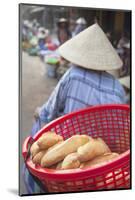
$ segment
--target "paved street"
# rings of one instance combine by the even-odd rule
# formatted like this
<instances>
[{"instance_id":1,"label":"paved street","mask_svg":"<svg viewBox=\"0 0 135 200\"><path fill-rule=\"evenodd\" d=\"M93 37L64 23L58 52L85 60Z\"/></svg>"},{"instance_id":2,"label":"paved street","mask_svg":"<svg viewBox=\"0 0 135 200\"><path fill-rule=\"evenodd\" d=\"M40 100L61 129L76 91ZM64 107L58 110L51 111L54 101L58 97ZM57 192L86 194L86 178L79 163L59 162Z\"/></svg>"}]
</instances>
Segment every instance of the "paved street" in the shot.
<instances>
[{"instance_id":1,"label":"paved street","mask_svg":"<svg viewBox=\"0 0 135 200\"><path fill-rule=\"evenodd\" d=\"M46 73L45 68L45 64L41 61L39 57L31 56L30 56L26 53L23 52L22 57L22 95L21 99L22 103L22 110L21 115L22 113L21 130L20 136L21 142L21 147L24 140L30 133L33 121L33 114L36 107L40 106L45 102L46 102L52 91L56 85L57 84L57 80L55 79L49 78L44 74ZM22 193L26 193L25 188L21 179L21 191ZM21 167L23 163L22 157L21 158Z\"/></svg>"},{"instance_id":2,"label":"paved street","mask_svg":"<svg viewBox=\"0 0 135 200\"><path fill-rule=\"evenodd\" d=\"M31 129L33 116L34 111L37 106L41 106L44 102L46 102L52 91L56 85L57 84L57 80L55 79L49 78L44 74L46 73L45 68L45 64L41 61L39 57L29 56L28 54L24 53L23 52L22 61L22 108L22 130L23 138L30 134L29 133Z\"/></svg>"}]
</instances>

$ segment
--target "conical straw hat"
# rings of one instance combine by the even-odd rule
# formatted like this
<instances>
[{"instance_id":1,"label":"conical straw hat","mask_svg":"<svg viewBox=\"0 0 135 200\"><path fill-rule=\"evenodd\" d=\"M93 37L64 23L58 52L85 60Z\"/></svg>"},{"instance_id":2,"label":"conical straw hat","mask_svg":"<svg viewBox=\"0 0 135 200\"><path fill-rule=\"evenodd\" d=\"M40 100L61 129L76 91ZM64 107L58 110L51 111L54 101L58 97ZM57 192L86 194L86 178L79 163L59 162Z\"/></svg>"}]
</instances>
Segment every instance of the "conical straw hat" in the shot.
<instances>
[{"instance_id":1,"label":"conical straw hat","mask_svg":"<svg viewBox=\"0 0 135 200\"><path fill-rule=\"evenodd\" d=\"M119 79L120 83L128 89L130 89L130 77L128 76L124 76L126 77L123 77Z\"/></svg>"},{"instance_id":2,"label":"conical straw hat","mask_svg":"<svg viewBox=\"0 0 135 200\"><path fill-rule=\"evenodd\" d=\"M122 67L122 62L120 58L113 47L108 39L105 34L99 26L98 24L94 24L83 31L76 36L69 40L59 47L59 51L62 57L74 64L75 64L84 68L96 70L103 70L101 71L108 70L113 70L118 69Z\"/></svg>"}]
</instances>

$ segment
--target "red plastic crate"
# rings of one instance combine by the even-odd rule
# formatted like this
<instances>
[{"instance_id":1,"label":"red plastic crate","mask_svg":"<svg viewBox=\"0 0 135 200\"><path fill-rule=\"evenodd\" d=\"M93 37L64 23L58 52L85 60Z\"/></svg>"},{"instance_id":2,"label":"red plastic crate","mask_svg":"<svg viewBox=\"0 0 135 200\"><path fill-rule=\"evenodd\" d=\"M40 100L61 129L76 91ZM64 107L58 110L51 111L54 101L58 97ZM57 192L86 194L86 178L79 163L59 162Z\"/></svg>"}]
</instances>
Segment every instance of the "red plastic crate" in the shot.
<instances>
[{"instance_id":1,"label":"red plastic crate","mask_svg":"<svg viewBox=\"0 0 135 200\"><path fill-rule=\"evenodd\" d=\"M23 151L22 153L27 167L29 171L41 181L45 186L49 192L58 192L81 191L88 191L108 189L130 188L130 109L128 105L119 105L116 104L112 105L107 105L88 107L88 108L71 113L57 119L45 126L33 137L35 141L45 132L50 131L54 131L58 134L63 136L65 140L75 134L84 134L89 135L95 138L100 137L108 144L112 152L116 152L122 154L113 161L107 164L97 167L86 169L62 170L58 170L43 168L38 165L33 164L33 163L29 157L26 159L28 152L28 146L32 139L31 137L26 138L23 145Z\"/></svg>"}]
</instances>

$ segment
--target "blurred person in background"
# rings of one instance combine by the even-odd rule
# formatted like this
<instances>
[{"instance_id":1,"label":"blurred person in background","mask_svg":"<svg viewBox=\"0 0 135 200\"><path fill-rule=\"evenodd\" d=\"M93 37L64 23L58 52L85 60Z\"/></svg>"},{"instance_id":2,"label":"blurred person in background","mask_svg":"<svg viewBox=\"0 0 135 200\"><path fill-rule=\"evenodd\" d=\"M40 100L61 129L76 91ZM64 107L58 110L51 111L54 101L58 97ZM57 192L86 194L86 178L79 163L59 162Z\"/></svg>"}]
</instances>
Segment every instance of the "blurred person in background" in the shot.
<instances>
[{"instance_id":1,"label":"blurred person in background","mask_svg":"<svg viewBox=\"0 0 135 200\"><path fill-rule=\"evenodd\" d=\"M69 30L71 34L72 38L75 34L76 21L74 19L70 19L69 22Z\"/></svg>"},{"instance_id":2,"label":"blurred person in background","mask_svg":"<svg viewBox=\"0 0 135 200\"><path fill-rule=\"evenodd\" d=\"M48 30L43 27L39 27L37 35L38 41L38 45L40 50L46 50L47 48L45 46L46 41L44 40L48 37L49 33L49 30Z\"/></svg>"},{"instance_id":3,"label":"blurred person in background","mask_svg":"<svg viewBox=\"0 0 135 200\"><path fill-rule=\"evenodd\" d=\"M117 51L120 56L122 59L123 61L124 57L124 51L123 46L127 43L128 43L129 40L128 39L126 34L124 33L122 33L121 37L118 42L117 45Z\"/></svg>"},{"instance_id":4,"label":"blurred person in background","mask_svg":"<svg viewBox=\"0 0 135 200\"><path fill-rule=\"evenodd\" d=\"M22 34L23 38L24 36L26 40L30 40L31 39L33 35L32 28L32 23L28 20L24 20L23 25Z\"/></svg>"},{"instance_id":5,"label":"blurred person in background","mask_svg":"<svg viewBox=\"0 0 135 200\"><path fill-rule=\"evenodd\" d=\"M22 26L22 40L25 41L27 40L28 30L29 25L29 21L28 20L24 20Z\"/></svg>"},{"instance_id":6,"label":"blurred person in background","mask_svg":"<svg viewBox=\"0 0 135 200\"><path fill-rule=\"evenodd\" d=\"M29 51L29 50L31 47L30 40L31 40L33 35L31 29L32 25L31 27L31 24L29 20L25 20L23 21L22 30L22 46L23 50L28 51Z\"/></svg>"},{"instance_id":7,"label":"blurred person in background","mask_svg":"<svg viewBox=\"0 0 135 200\"><path fill-rule=\"evenodd\" d=\"M40 26L40 25L37 20L38 19L33 19L32 24L32 26L33 34L36 35L38 34L38 29Z\"/></svg>"},{"instance_id":8,"label":"blurred person in background","mask_svg":"<svg viewBox=\"0 0 135 200\"><path fill-rule=\"evenodd\" d=\"M76 36L69 40L59 47L59 52L62 57L66 60L71 63L70 67L58 83L47 102L37 109L34 115L36 122L32 129L32 136L41 128L42 124L46 124L55 119L68 113L90 106L106 104L114 103L115 104L120 104L125 103L125 93L123 88L119 81L107 72L107 70L114 70L118 69L122 67L122 62L120 58L102 30L98 24L94 24L80 33ZM28 170L25 168L25 176L26 182L33 192L41 192L41 188L38 185L29 174Z\"/></svg>"},{"instance_id":9,"label":"blurred person in background","mask_svg":"<svg viewBox=\"0 0 135 200\"><path fill-rule=\"evenodd\" d=\"M87 24L86 20L82 17L80 19L79 17L76 21L76 25L74 33L74 35L76 35L85 29Z\"/></svg>"},{"instance_id":10,"label":"blurred person in background","mask_svg":"<svg viewBox=\"0 0 135 200\"><path fill-rule=\"evenodd\" d=\"M131 47L127 48L130 43L129 41L128 34L125 32L123 32L119 41L118 40L117 48L117 52L118 52L120 56L123 61L123 66L121 70L121 76L127 75L127 70L128 72L127 68L128 60L130 60L129 55L130 57L128 49L131 49L129 48Z\"/></svg>"},{"instance_id":11,"label":"blurred person in background","mask_svg":"<svg viewBox=\"0 0 135 200\"><path fill-rule=\"evenodd\" d=\"M29 20L28 27L28 31L27 36L29 42L32 38L34 34L33 35L32 24Z\"/></svg>"},{"instance_id":12,"label":"blurred person in background","mask_svg":"<svg viewBox=\"0 0 135 200\"><path fill-rule=\"evenodd\" d=\"M54 54L54 52L57 48L58 46L52 38L50 34L50 31L49 30L42 27L41 28L40 26L39 31L37 35L38 39L38 46L39 50L38 54L42 61L44 61L45 57L45 56L49 55Z\"/></svg>"},{"instance_id":13,"label":"blurred person in background","mask_svg":"<svg viewBox=\"0 0 135 200\"><path fill-rule=\"evenodd\" d=\"M120 49L118 48L123 48L123 44L124 45L129 42L128 36L126 32L123 32L119 41L118 40L117 48Z\"/></svg>"},{"instance_id":14,"label":"blurred person in background","mask_svg":"<svg viewBox=\"0 0 135 200\"><path fill-rule=\"evenodd\" d=\"M123 45L124 53L124 68L123 66L124 70L123 68L123 73L125 76L130 74L130 40L129 42Z\"/></svg>"},{"instance_id":15,"label":"blurred person in background","mask_svg":"<svg viewBox=\"0 0 135 200\"><path fill-rule=\"evenodd\" d=\"M58 27L57 34L58 40L60 45L67 41L67 40L71 38L71 34L69 30L69 24L68 20L64 18L60 18L57 24L57 29Z\"/></svg>"}]
</instances>

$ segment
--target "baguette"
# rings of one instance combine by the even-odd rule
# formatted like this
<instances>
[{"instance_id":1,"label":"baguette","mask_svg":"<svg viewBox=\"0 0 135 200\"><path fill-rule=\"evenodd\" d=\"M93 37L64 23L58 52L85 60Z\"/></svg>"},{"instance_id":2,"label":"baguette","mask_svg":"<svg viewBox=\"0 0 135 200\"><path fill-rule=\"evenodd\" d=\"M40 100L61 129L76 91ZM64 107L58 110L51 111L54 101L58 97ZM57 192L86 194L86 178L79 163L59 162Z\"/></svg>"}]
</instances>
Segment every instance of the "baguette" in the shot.
<instances>
[{"instance_id":1,"label":"baguette","mask_svg":"<svg viewBox=\"0 0 135 200\"><path fill-rule=\"evenodd\" d=\"M41 161L41 166L44 167L48 167L57 163L61 161L69 154L77 151L78 147L80 147L80 146L85 144L86 143L90 140L90 137L86 135L77 135L73 136L65 141L61 144L57 146L51 150L46 153L43 157Z\"/></svg>"},{"instance_id":2,"label":"baguette","mask_svg":"<svg viewBox=\"0 0 135 200\"><path fill-rule=\"evenodd\" d=\"M34 142L31 147L30 150L30 151L32 158L40 151L39 145L38 147L37 142Z\"/></svg>"},{"instance_id":3,"label":"baguette","mask_svg":"<svg viewBox=\"0 0 135 200\"><path fill-rule=\"evenodd\" d=\"M64 142L65 141L59 141L58 143L52 146L48 149L46 150L42 150L46 152L44 153L46 153L53 149L57 146ZM55 164L48 167L51 169L56 169L57 165L58 164ZM41 165L41 161L43 157L45 154L44 154L41 159L40 161L40 165Z\"/></svg>"},{"instance_id":4,"label":"baguette","mask_svg":"<svg viewBox=\"0 0 135 200\"><path fill-rule=\"evenodd\" d=\"M49 148L54 145L58 142L63 140L63 137L59 135L58 135L54 132L48 132L44 134L37 140L37 144L38 144L40 149L44 150Z\"/></svg>"},{"instance_id":5,"label":"baguette","mask_svg":"<svg viewBox=\"0 0 135 200\"><path fill-rule=\"evenodd\" d=\"M77 151L79 155L79 158L80 162L84 162L92 159L97 156L104 154L108 152L111 152L109 148L105 142L100 138L96 138L98 139L92 139L87 143L80 147L79 147Z\"/></svg>"},{"instance_id":6,"label":"baguette","mask_svg":"<svg viewBox=\"0 0 135 200\"><path fill-rule=\"evenodd\" d=\"M87 161L83 163L81 163L80 168L85 168L90 167L99 166L103 164L113 160L115 158L119 156L119 154L117 153L105 153L105 154L98 156L91 160Z\"/></svg>"},{"instance_id":7,"label":"baguette","mask_svg":"<svg viewBox=\"0 0 135 200\"><path fill-rule=\"evenodd\" d=\"M47 152L48 152L58 146L64 142L65 141L60 141L58 142L54 145L49 148L48 148Z\"/></svg>"},{"instance_id":8,"label":"baguette","mask_svg":"<svg viewBox=\"0 0 135 200\"><path fill-rule=\"evenodd\" d=\"M81 164L78 158L78 154L75 152L76 153L72 153L66 156L63 161L61 165L61 169L74 169L79 168L80 164Z\"/></svg>"},{"instance_id":9,"label":"baguette","mask_svg":"<svg viewBox=\"0 0 135 200\"><path fill-rule=\"evenodd\" d=\"M34 164L40 164L41 162L42 157L44 156L47 151L48 150L43 150L39 152L33 157L33 159L32 160Z\"/></svg>"}]
</instances>

